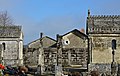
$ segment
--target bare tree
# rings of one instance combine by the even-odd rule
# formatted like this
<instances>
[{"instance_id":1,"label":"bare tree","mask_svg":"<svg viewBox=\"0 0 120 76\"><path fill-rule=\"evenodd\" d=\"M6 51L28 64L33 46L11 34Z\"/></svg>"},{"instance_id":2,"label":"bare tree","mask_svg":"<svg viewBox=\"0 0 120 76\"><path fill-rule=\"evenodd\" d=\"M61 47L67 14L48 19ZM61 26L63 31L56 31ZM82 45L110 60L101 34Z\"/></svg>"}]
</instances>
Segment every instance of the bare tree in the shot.
<instances>
[{"instance_id":1,"label":"bare tree","mask_svg":"<svg viewBox=\"0 0 120 76\"><path fill-rule=\"evenodd\" d=\"M13 24L13 22L10 16L9 16L7 11L2 11L4 12L0 12L0 26L14 25Z\"/></svg>"}]
</instances>

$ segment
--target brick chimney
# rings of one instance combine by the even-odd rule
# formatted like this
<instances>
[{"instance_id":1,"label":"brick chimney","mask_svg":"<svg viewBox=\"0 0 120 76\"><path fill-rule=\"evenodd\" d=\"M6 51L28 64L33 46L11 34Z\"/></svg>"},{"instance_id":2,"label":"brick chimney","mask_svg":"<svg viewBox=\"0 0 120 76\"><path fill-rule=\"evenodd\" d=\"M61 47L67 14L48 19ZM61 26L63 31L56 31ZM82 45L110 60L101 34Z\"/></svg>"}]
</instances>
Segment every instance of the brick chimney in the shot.
<instances>
[{"instance_id":1,"label":"brick chimney","mask_svg":"<svg viewBox=\"0 0 120 76\"><path fill-rule=\"evenodd\" d=\"M85 30L82 28L81 30L80 28L80 32L85 33Z\"/></svg>"}]
</instances>

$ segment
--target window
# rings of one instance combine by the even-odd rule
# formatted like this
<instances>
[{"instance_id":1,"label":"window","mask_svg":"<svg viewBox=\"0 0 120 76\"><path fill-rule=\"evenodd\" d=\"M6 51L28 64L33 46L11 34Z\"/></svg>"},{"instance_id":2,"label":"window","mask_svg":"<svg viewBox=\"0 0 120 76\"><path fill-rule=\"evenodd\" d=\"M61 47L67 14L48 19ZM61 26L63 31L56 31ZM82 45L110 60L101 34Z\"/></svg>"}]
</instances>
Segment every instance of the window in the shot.
<instances>
[{"instance_id":1,"label":"window","mask_svg":"<svg viewBox=\"0 0 120 76\"><path fill-rule=\"evenodd\" d=\"M112 49L116 49L116 40L114 38L112 41Z\"/></svg>"},{"instance_id":2,"label":"window","mask_svg":"<svg viewBox=\"0 0 120 76\"><path fill-rule=\"evenodd\" d=\"M68 44L68 41L65 42Z\"/></svg>"},{"instance_id":3,"label":"window","mask_svg":"<svg viewBox=\"0 0 120 76\"><path fill-rule=\"evenodd\" d=\"M65 39L67 40L64 40L64 45L69 45L70 43L69 39Z\"/></svg>"},{"instance_id":4,"label":"window","mask_svg":"<svg viewBox=\"0 0 120 76\"><path fill-rule=\"evenodd\" d=\"M5 50L5 43L2 43L3 47L3 50Z\"/></svg>"}]
</instances>

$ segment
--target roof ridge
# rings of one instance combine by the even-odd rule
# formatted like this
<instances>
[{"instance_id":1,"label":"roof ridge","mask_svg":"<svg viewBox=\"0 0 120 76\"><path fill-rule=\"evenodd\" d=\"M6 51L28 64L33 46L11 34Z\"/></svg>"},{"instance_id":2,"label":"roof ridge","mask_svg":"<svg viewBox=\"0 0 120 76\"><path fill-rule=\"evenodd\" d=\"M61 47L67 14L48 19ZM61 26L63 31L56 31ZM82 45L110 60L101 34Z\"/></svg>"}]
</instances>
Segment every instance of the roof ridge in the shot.
<instances>
[{"instance_id":1,"label":"roof ridge","mask_svg":"<svg viewBox=\"0 0 120 76\"><path fill-rule=\"evenodd\" d=\"M83 33L77 29L73 29L73 30L66 33L61 36L64 36L72 32L76 31L83 35L87 37L88 36L84 33Z\"/></svg>"},{"instance_id":2,"label":"roof ridge","mask_svg":"<svg viewBox=\"0 0 120 76\"><path fill-rule=\"evenodd\" d=\"M27 45L31 44L31 43L44 38L48 38L54 41L56 41L56 40L48 36L44 36L41 38L37 38L39 39L34 40L27 44Z\"/></svg>"}]
</instances>

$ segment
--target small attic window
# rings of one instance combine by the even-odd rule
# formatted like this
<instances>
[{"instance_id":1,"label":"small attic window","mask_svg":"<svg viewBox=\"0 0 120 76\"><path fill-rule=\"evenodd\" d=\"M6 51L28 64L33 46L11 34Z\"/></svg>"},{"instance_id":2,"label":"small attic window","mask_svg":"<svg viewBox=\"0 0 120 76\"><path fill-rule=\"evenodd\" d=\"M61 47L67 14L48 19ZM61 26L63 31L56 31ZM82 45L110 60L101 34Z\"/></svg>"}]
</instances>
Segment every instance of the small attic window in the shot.
<instances>
[{"instance_id":1,"label":"small attic window","mask_svg":"<svg viewBox=\"0 0 120 76\"><path fill-rule=\"evenodd\" d=\"M65 42L68 44L68 41Z\"/></svg>"},{"instance_id":2,"label":"small attic window","mask_svg":"<svg viewBox=\"0 0 120 76\"><path fill-rule=\"evenodd\" d=\"M3 47L3 50L5 50L5 43L2 43Z\"/></svg>"},{"instance_id":3,"label":"small attic window","mask_svg":"<svg viewBox=\"0 0 120 76\"><path fill-rule=\"evenodd\" d=\"M70 43L71 42L67 39L68 40L64 40L64 45L69 45Z\"/></svg>"}]
</instances>

